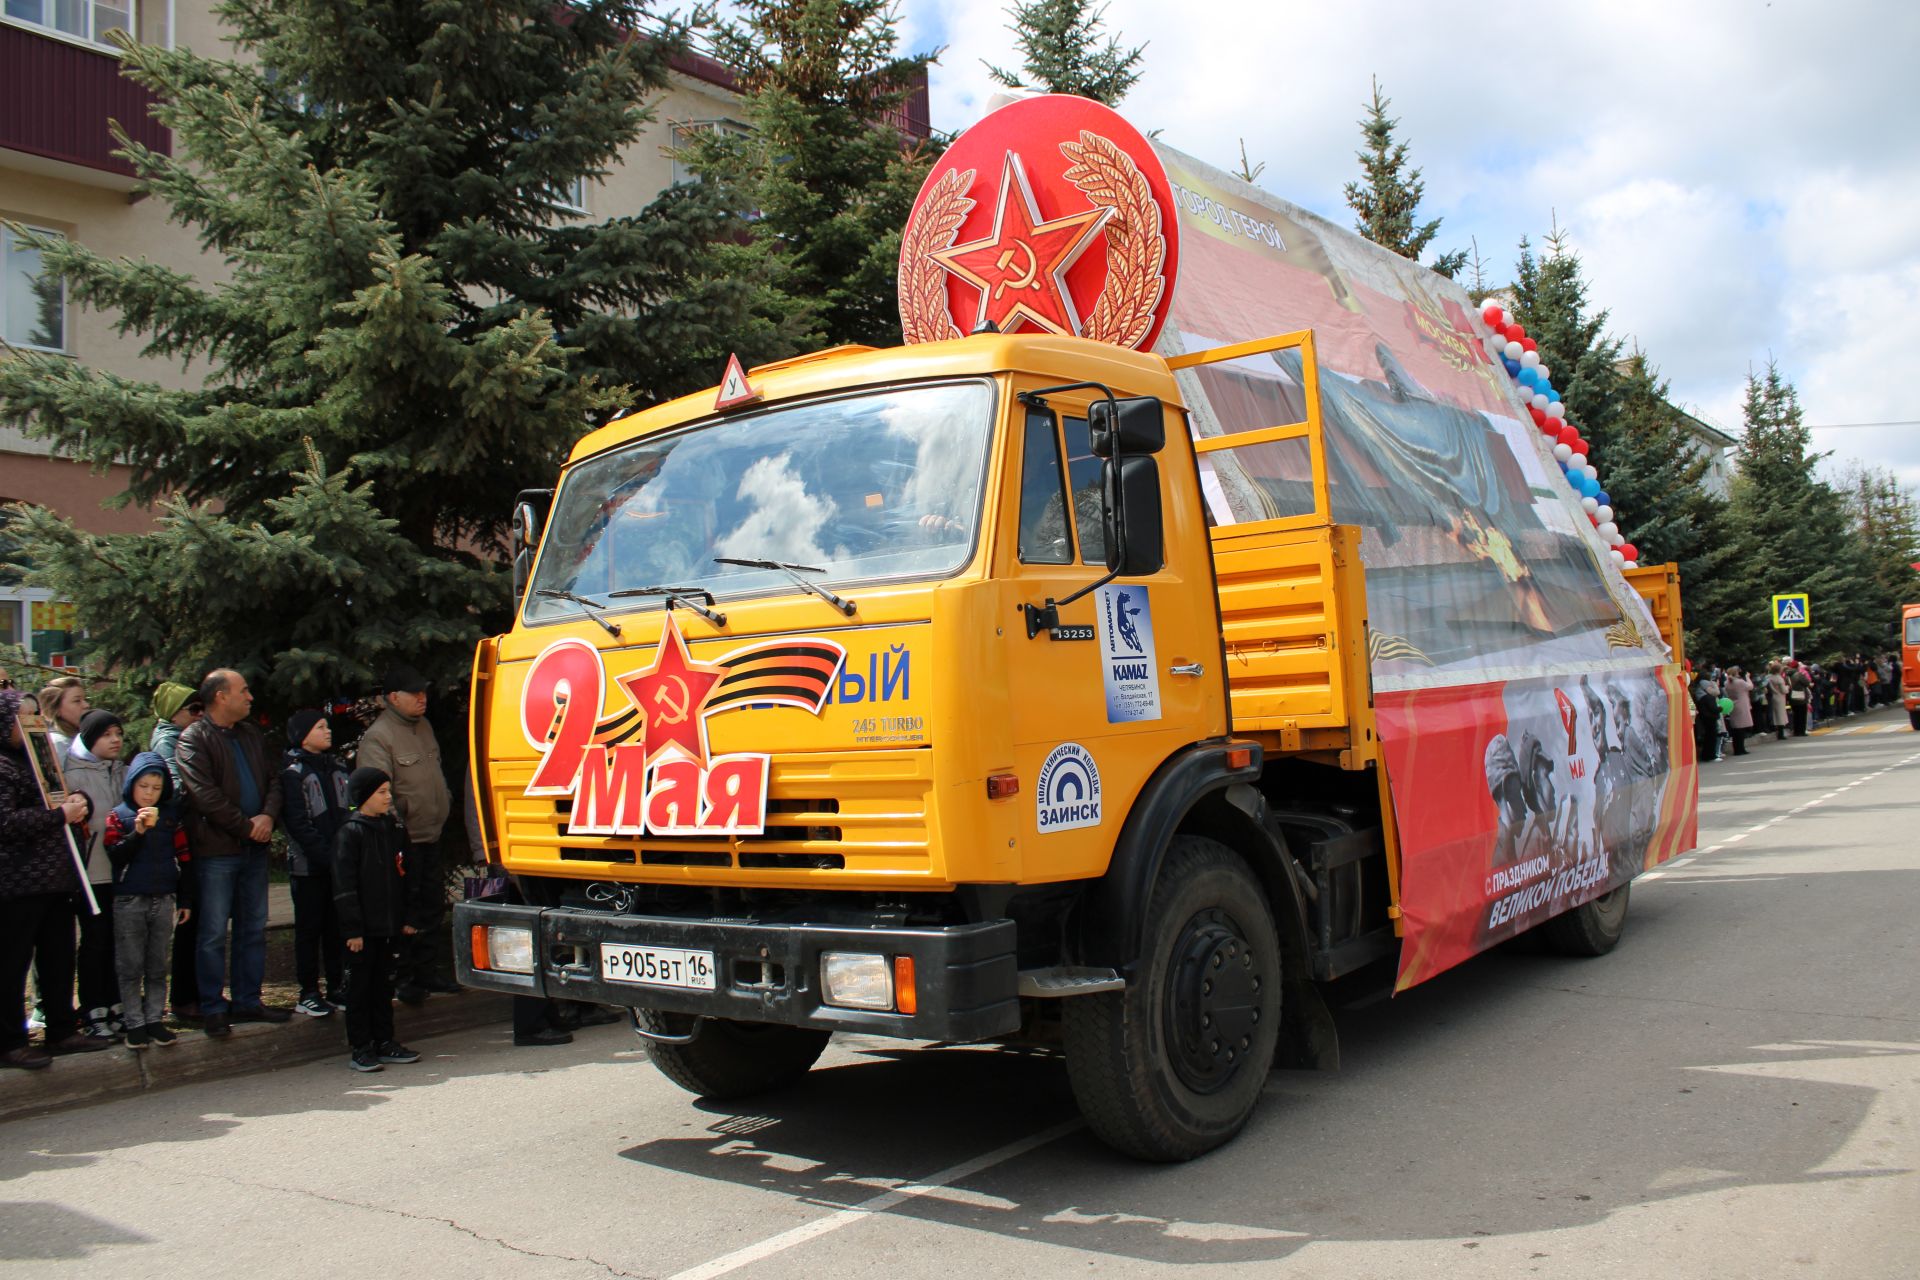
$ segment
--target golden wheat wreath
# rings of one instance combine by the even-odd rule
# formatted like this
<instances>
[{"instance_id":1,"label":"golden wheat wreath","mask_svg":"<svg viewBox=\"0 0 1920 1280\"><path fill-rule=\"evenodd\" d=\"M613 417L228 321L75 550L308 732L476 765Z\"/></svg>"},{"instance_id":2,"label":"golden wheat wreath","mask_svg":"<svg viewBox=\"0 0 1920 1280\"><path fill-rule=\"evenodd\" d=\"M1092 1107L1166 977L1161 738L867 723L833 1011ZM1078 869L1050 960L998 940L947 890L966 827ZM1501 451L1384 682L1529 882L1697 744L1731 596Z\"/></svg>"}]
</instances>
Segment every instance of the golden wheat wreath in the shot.
<instances>
[{"instance_id":1,"label":"golden wheat wreath","mask_svg":"<svg viewBox=\"0 0 1920 1280\"><path fill-rule=\"evenodd\" d=\"M1062 142L1060 149L1070 166L1063 175L1095 205L1113 210L1104 230L1108 251L1108 269L1103 291L1082 328L1084 337L1130 348L1137 346L1149 331L1165 287L1164 270L1166 251L1161 215L1149 183L1132 159L1109 139L1083 130L1078 141ZM908 226L903 245L899 298L905 342L916 343L962 336L948 309L946 272L930 255L955 244L960 227L977 203L966 196L977 171L949 171L934 184Z\"/></svg>"}]
</instances>

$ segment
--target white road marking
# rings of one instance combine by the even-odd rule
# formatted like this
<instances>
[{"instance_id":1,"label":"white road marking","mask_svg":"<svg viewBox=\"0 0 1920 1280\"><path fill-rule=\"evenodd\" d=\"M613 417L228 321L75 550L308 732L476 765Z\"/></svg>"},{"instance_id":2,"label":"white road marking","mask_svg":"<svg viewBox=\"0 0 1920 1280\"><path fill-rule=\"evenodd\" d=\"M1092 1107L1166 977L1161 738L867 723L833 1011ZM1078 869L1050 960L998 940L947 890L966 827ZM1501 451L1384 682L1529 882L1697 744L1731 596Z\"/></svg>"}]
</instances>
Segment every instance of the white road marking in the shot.
<instances>
[{"instance_id":1,"label":"white road marking","mask_svg":"<svg viewBox=\"0 0 1920 1280\"><path fill-rule=\"evenodd\" d=\"M1687 860L1713 853L1734 844L1844 793L1853 788L1874 780L1893 770L1920 760L1920 751L1875 771L1856 779L1783 813L1724 838L1715 844L1699 848L1661 864L1657 870L1641 874L1637 880L1648 881L1663 878L1665 873L1681 866Z\"/></svg>"},{"instance_id":2,"label":"white road marking","mask_svg":"<svg viewBox=\"0 0 1920 1280\"><path fill-rule=\"evenodd\" d=\"M1084 1119L1067 1121L935 1173L919 1183L894 1189L855 1205L772 1236L676 1274L668 1280L711 1280L849 1225L887 1211L913 1198L927 1196L952 1183L1027 1153L1085 1127Z\"/></svg>"}]
</instances>

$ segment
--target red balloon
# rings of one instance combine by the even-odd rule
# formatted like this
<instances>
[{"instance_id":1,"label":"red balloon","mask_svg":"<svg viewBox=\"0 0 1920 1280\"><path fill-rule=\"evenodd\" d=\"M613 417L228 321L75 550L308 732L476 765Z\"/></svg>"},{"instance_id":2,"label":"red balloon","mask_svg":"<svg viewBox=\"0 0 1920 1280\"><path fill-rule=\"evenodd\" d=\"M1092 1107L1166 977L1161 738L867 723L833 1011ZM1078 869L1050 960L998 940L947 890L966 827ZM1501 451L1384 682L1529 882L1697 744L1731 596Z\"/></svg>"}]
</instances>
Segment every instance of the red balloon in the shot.
<instances>
[{"instance_id":1,"label":"red balloon","mask_svg":"<svg viewBox=\"0 0 1920 1280\"><path fill-rule=\"evenodd\" d=\"M1527 405L1528 411L1536 425L1544 428L1550 420L1542 409L1533 405Z\"/></svg>"},{"instance_id":2,"label":"red balloon","mask_svg":"<svg viewBox=\"0 0 1920 1280\"><path fill-rule=\"evenodd\" d=\"M1589 463L1593 462L1593 456L1589 443L1583 438L1577 436L1572 445L1575 452L1585 454Z\"/></svg>"},{"instance_id":3,"label":"red balloon","mask_svg":"<svg viewBox=\"0 0 1920 1280\"><path fill-rule=\"evenodd\" d=\"M1524 336L1518 339L1521 343L1524 352L1532 352L1537 351L1537 343L1532 338Z\"/></svg>"},{"instance_id":4,"label":"red balloon","mask_svg":"<svg viewBox=\"0 0 1920 1280\"><path fill-rule=\"evenodd\" d=\"M1498 304L1489 303L1483 308L1482 315L1483 320L1492 328L1500 328L1504 321L1504 311Z\"/></svg>"},{"instance_id":5,"label":"red balloon","mask_svg":"<svg viewBox=\"0 0 1920 1280\"><path fill-rule=\"evenodd\" d=\"M1527 336L1525 328L1517 322L1508 326L1506 331L1511 340L1524 342Z\"/></svg>"},{"instance_id":6,"label":"red balloon","mask_svg":"<svg viewBox=\"0 0 1920 1280\"><path fill-rule=\"evenodd\" d=\"M1570 425L1562 425L1557 432L1557 441L1573 447L1579 439L1578 429Z\"/></svg>"},{"instance_id":7,"label":"red balloon","mask_svg":"<svg viewBox=\"0 0 1920 1280\"><path fill-rule=\"evenodd\" d=\"M1600 523L1596 513L1592 512L1587 512L1591 523L1596 527Z\"/></svg>"},{"instance_id":8,"label":"red balloon","mask_svg":"<svg viewBox=\"0 0 1920 1280\"><path fill-rule=\"evenodd\" d=\"M1638 560L1638 553L1636 547L1630 543L1622 543L1616 548L1627 562L1633 562Z\"/></svg>"}]
</instances>

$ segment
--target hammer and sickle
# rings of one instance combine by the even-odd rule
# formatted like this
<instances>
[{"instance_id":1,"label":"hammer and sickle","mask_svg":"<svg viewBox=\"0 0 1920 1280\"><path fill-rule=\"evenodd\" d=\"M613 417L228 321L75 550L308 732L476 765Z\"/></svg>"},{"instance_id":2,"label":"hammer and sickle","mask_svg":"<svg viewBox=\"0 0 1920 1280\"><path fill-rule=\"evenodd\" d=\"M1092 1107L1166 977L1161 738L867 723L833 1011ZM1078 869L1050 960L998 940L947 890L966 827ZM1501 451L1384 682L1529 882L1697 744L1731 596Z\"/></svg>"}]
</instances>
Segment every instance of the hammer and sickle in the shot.
<instances>
[{"instance_id":1,"label":"hammer and sickle","mask_svg":"<svg viewBox=\"0 0 1920 1280\"><path fill-rule=\"evenodd\" d=\"M673 685L677 687L680 695L677 704L665 683L656 688L652 701L666 713L656 716L657 723L666 725L679 724L686 720L690 707L690 696L685 682L678 677L668 676Z\"/></svg>"},{"instance_id":2,"label":"hammer and sickle","mask_svg":"<svg viewBox=\"0 0 1920 1280\"><path fill-rule=\"evenodd\" d=\"M1020 289L1037 288L1038 261L1030 246L1024 241L1016 240L1001 252L995 267L1004 273L1013 261L1017 250L1025 256L1026 264L1019 278L1014 280L1001 279L996 285L993 297L997 301L1007 288Z\"/></svg>"}]
</instances>

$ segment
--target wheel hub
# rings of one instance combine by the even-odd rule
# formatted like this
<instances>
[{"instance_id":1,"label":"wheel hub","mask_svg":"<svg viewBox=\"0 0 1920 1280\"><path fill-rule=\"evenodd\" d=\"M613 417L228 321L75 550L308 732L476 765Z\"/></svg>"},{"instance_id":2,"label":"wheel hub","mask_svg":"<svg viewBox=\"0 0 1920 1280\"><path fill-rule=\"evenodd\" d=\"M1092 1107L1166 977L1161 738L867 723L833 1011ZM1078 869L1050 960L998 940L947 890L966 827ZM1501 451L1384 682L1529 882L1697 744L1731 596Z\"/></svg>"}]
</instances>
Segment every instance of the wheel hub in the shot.
<instances>
[{"instance_id":1,"label":"wheel hub","mask_svg":"<svg viewBox=\"0 0 1920 1280\"><path fill-rule=\"evenodd\" d=\"M1166 1011L1169 1058L1182 1081L1197 1092L1210 1093L1227 1084L1248 1056L1258 1029L1262 992L1271 975L1263 973L1251 949L1232 918L1215 908L1194 915L1174 944Z\"/></svg>"}]
</instances>

